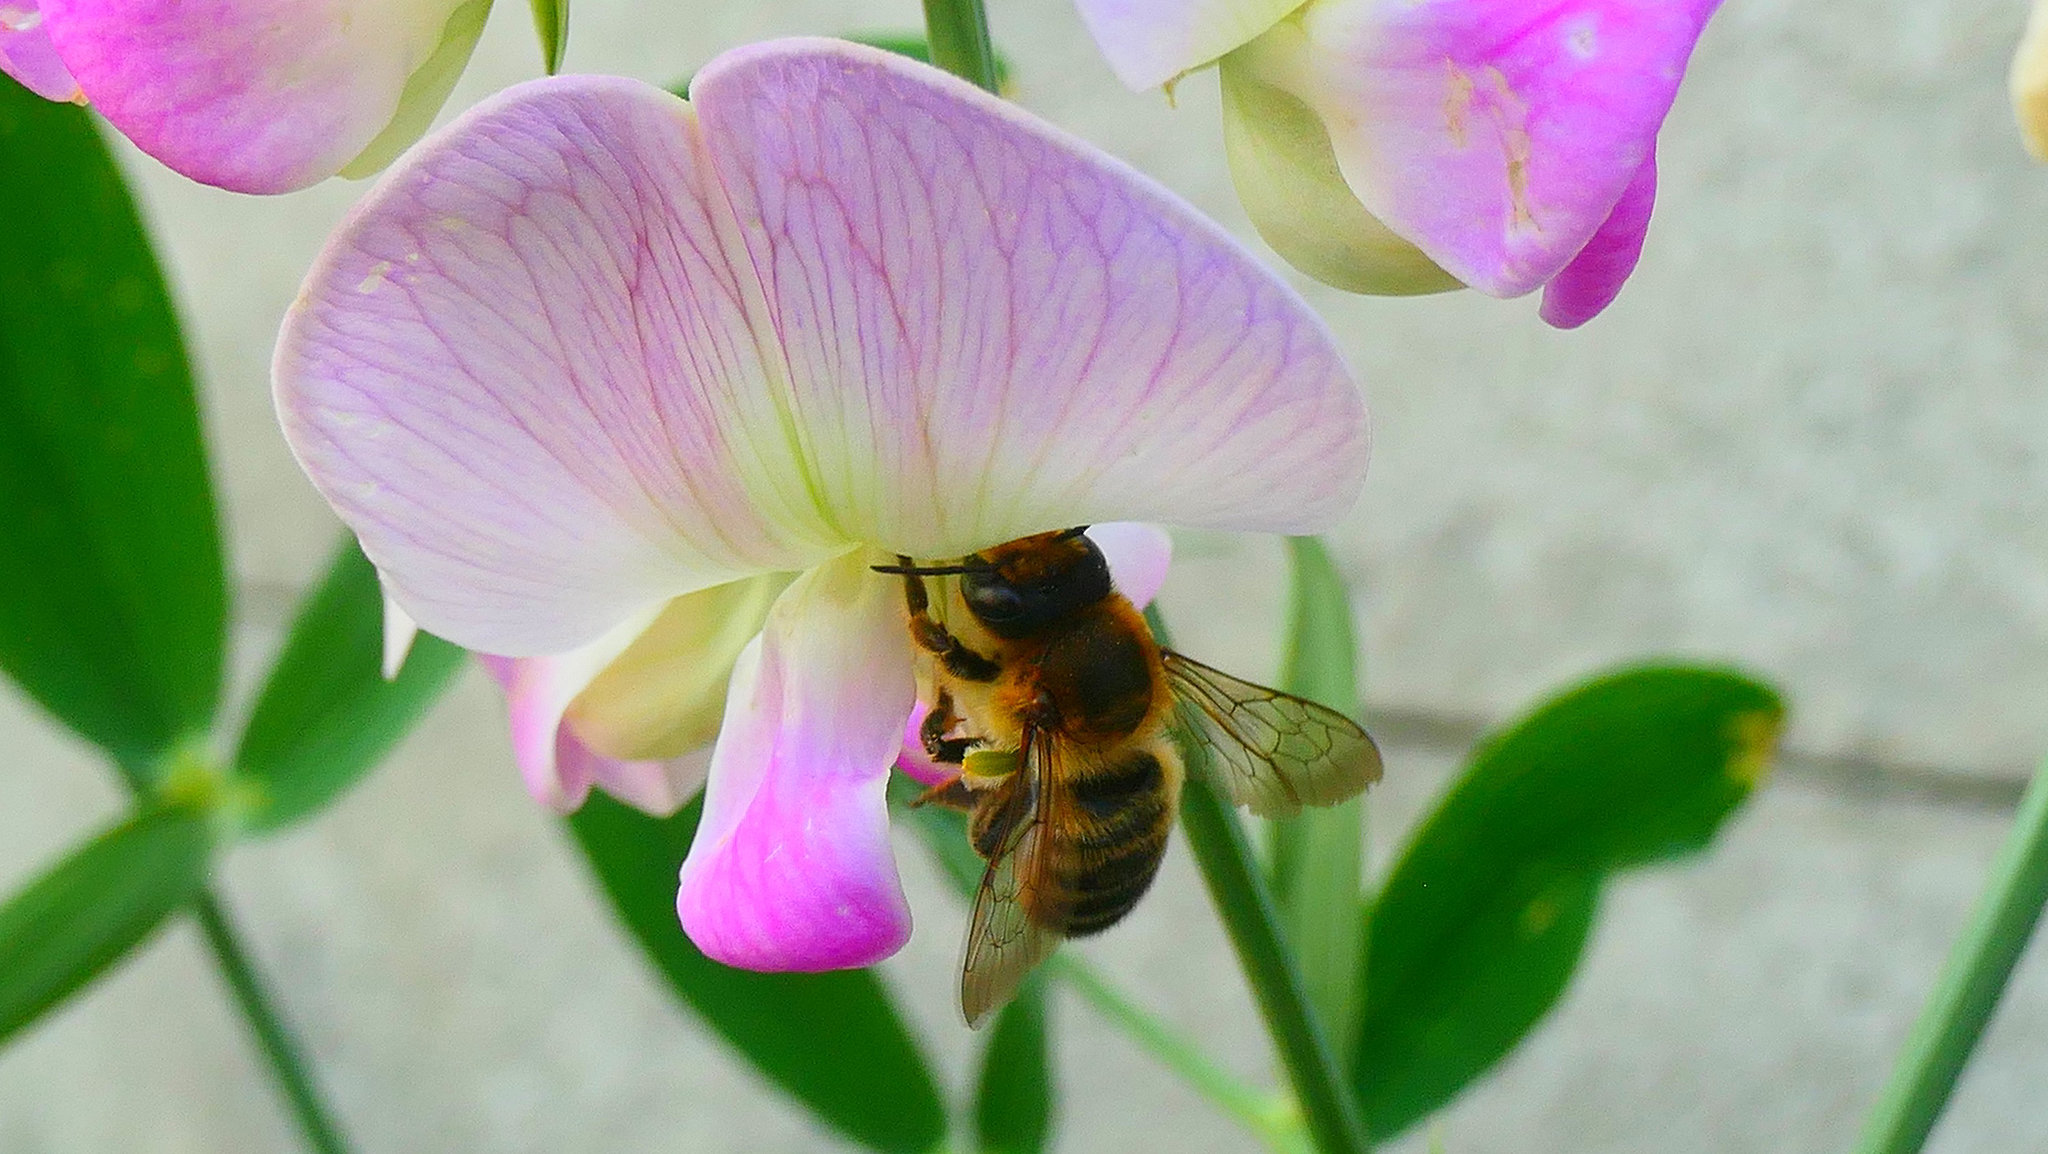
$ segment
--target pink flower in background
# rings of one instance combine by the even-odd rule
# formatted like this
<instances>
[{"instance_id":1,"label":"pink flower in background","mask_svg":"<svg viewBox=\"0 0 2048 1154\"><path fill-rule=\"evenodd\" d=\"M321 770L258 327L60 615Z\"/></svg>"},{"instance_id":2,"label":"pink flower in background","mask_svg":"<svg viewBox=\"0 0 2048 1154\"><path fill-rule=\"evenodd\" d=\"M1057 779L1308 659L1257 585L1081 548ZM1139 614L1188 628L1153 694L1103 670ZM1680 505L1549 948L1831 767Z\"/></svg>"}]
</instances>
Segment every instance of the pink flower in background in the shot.
<instances>
[{"instance_id":1,"label":"pink flower in background","mask_svg":"<svg viewBox=\"0 0 2048 1154\"><path fill-rule=\"evenodd\" d=\"M0 71L16 79L34 93L52 101L80 101L84 98L75 79L58 56L43 26L43 17L33 0L0 0Z\"/></svg>"},{"instance_id":2,"label":"pink flower in background","mask_svg":"<svg viewBox=\"0 0 2048 1154\"><path fill-rule=\"evenodd\" d=\"M540 81L504 92L407 156L332 239L287 319L275 359L276 402L298 458L377 563L391 597L425 628L479 651L550 660L621 652L676 599L771 576L783 582L731 664L700 829L680 877L682 925L708 956L755 969L813 970L862 965L894 952L910 928L887 837L884 793L916 695L900 582L868 569L898 554L947 559L1047 528L1122 520L1296 533L1326 525L1356 498L1368 448L1362 402L1325 328L1296 296L1216 227L1141 175L958 80L895 56L842 43L800 39L726 53L697 75L691 104L637 82L589 76ZM536 717L563 711L578 741L590 741L568 676ZM548 721L532 740L559 755L561 730Z\"/></svg>"},{"instance_id":3,"label":"pink flower in background","mask_svg":"<svg viewBox=\"0 0 2048 1154\"><path fill-rule=\"evenodd\" d=\"M0 0L0 69L50 100L87 100L141 149L194 180L240 192L277 193L304 187L338 173L361 176L381 169L426 129L466 65L489 10L491 0Z\"/></svg>"},{"instance_id":4,"label":"pink flower in background","mask_svg":"<svg viewBox=\"0 0 2048 1154\"><path fill-rule=\"evenodd\" d=\"M1544 289L1543 319L1566 329L1585 322L1611 303L1639 257L1655 196L1655 142L1694 46L1719 0L1313 0L1281 18L1267 19L1268 0L1209 0L1177 9L1153 0L1078 0L1119 75L1138 88L1220 59L1229 156L1241 197L1260 232L1280 254L1312 276L1353 292L1405 294L1468 286L1498 298ZM1197 12L1205 29L1230 29L1234 37L1188 35L1184 28Z\"/></svg>"}]
</instances>

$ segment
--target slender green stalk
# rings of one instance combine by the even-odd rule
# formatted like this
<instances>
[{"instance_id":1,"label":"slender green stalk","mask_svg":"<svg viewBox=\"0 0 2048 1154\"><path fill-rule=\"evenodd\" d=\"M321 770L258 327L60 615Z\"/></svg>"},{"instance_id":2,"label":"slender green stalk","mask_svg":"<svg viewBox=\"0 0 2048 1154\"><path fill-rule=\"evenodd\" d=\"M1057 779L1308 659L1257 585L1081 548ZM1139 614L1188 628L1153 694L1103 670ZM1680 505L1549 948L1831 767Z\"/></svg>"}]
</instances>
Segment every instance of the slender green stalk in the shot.
<instances>
[{"instance_id":1,"label":"slender green stalk","mask_svg":"<svg viewBox=\"0 0 2048 1154\"><path fill-rule=\"evenodd\" d=\"M244 1018L260 1046L309 1147L319 1154L347 1154L349 1147L320 1097L297 1042L270 1000L225 910L213 894L205 891L195 903L195 911L208 944Z\"/></svg>"},{"instance_id":2,"label":"slender green stalk","mask_svg":"<svg viewBox=\"0 0 2048 1154\"><path fill-rule=\"evenodd\" d=\"M1101 1014L1197 1093L1261 1138L1277 1154L1308 1154L1312 1151L1293 1103L1286 1098L1251 1088L1221 1068L1196 1044L1138 1006L1072 951L1061 951L1053 956L1047 967Z\"/></svg>"},{"instance_id":3,"label":"slender green stalk","mask_svg":"<svg viewBox=\"0 0 2048 1154\"><path fill-rule=\"evenodd\" d=\"M1310 1001L1338 1053L1348 1053L1355 1040L1361 994L1363 861L1366 847L1364 801L1362 796L1334 806L1310 808L1296 817L1272 821L1270 873L1283 929L1296 951ZM1355 641L1347 588L1322 543L1312 536L1289 539L1292 570L1288 640L1281 687L1355 718L1360 714Z\"/></svg>"},{"instance_id":4,"label":"slender green stalk","mask_svg":"<svg viewBox=\"0 0 2048 1154\"><path fill-rule=\"evenodd\" d=\"M1914 1154L1923 1147L1994 1010L2048 898L2048 762L2037 771L2022 800L2011 831L1993 867L1991 879L1963 933L1957 938L1945 967L1908 1038L1887 1088L1868 1118L1857 1154Z\"/></svg>"},{"instance_id":5,"label":"slender green stalk","mask_svg":"<svg viewBox=\"0 0 2048 1154\"><path fill-rule=\"evenodd\" d=\"M1047 972L1063 980L1123 1032L1204 1098L1260 1136L1278 1154L1312 1154L1292 1101L1248 1087L1221 1069L1196 1045L1144 1010L1075 954L1062 949L1045 964ZM963 897L971 900L984 865L969 844L962 815L936 807L905 808L899 816L912 824ZM922 790L898 774L890 782L890 801L903 807Z\"/></svg>"},{"instance_id":6,"label":"slender green stalk","mask_svg":"<svg viewBox=\"0 0 2048 1154\"><path fill-rule=\"evenodd\" d=\"M1310 1008L1302 978L1279 933L1277 914L1261 874L1255 870L1253 852L1233 809L1197 774L1191 773L1183 789L1181 820L1191 848L1257 1000L1316 1147L1323 1154L1358 1154L1369 1149L1366 1132L1319 1022Z\"/></svg>"},{"instance_id":7,"label":"slender green stalk","mask_svg":"<svg viewBox=\"0 0 2048 1154\"><path fill-rule=\"evenodd\" d=\"M1277 910L1235 810L1205 782L1200 762L1207 752L1196 743L1182 743L1191 763L1182 794L1180 817L1190 847L1258 1003L1317 1150L1324 1154L1363 1154L1370 1146L1366 1129L1325 1034L1309 1004L1302 977L1282 938ZM1162 644L1170 644L1170 634L1155 605L1144 610L1147 621Z\"/></svg>"},{"instance_id":8,"label":"slender green stalk","mask_svg":"<svg viewBox=\"0 0 2048 1154\"><path fill-rule=\"evenodd\" d=\"M998 91L997 68L983 0L923 0L931 63L992 92Z\"/></svg>"}]
</instances>

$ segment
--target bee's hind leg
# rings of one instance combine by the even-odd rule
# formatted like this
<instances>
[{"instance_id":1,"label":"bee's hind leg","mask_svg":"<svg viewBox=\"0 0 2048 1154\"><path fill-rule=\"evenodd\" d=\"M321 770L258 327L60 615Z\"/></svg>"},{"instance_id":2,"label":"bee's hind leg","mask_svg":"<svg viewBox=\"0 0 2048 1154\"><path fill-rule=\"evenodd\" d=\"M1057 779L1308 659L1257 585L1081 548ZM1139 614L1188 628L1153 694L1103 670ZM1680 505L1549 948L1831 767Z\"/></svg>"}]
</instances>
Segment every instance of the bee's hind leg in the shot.
<instances>
[{"instance_id":1,"label":"bee's hind leg","mask_svg":"<svg viewBox=\"0 0 2048 1154\"><path fill-rule=\"evenodd\" d=\"M917 645L934 656L948 673L963 680L977 682L993 682L1001 671L995 661L974 651L954 637L946 627L930 616L928 596L921 577L913 571L904 573L906 603L909 614L911 635ZM911 558L899 555L899 563L907 569L914 565Z\"/></svg>"},{"instance_id":2,"label":"bee's hind leg","mask_svg":"<svg viewBox=\"0 0 2048 1154\"><path fill-rule=\"evenodd\" d=\"M926 790L907 804L913 808L933 804L963 812L971 812L976 808L976 802L974 796L961 775L957 774L947 780Z\"/></svg>"}]
</instances>

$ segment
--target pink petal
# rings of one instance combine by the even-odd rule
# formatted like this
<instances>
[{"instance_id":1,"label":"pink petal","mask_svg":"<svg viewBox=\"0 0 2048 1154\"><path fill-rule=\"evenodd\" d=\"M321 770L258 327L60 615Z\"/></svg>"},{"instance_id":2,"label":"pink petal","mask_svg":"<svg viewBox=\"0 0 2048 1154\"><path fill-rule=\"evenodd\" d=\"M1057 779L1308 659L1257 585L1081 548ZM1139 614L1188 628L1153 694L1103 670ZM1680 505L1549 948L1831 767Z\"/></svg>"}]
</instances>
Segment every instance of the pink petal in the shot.
<instances>
[{"instance_id":1,"label":"pink petal","mask_svg":"<svg viewBox=\"0 0 2048 1154\"><path fill-rule=\"evenodd\" d=\"M557 717L550 744L545 742L546 721L531 686L546 676L527 669L549 659L513 658L482 654L477 659L507 693L512 710L516 760L534 798L558 812L570 812L581 806L593 784L601 786L610 794L658 817L671 814L700 789L708 763L707 751L696 751L673 759L624 759L607 757L592 751ZM525 694L516 700L510 695L515 685L525 687Z\"/></svg>"},{"instance_id":2,"label":"pink petal","mask_svg":"<svg viewBox=\"0 0 2048 1154\"><path fill-rule=\"evenodd\" d=\"M530 793L543 805L566 814L580 806L601 771L633 783L647 783L660 771L658 761L627 769L600 766L598 758L562 724L565 713L577 696L647 625L651 616L641 616L612 631L593 643L557 657L511 658L489 654L481 660L506 691L514 757Z\"/></svg>"},{"instance_id":3,"label":"pink petal","mask_svg":"<svg viewBox=\"0 0 2048 1154\"><path fill-rule=\"evenodd\" d=\"M770 439L734 442L739 421L774 407L759 339L743 303L758 292L729 261L720 237L723 206L709 187L691 110L672 96L632 80L562 76L514 88L480 106L414 151L374 189L330 243L285 322L274 367L279 416L302 465L352 528L398 598L423 627L475 650L513 654L559 652L588 642L622 619L671 597L766 569L804 569L827 554L828 531L795 500L806 471ZM797 508L771 525L756 508Z\"/></svg>"},{"instance_id":4,"label":"pink petal","mask_svg":"<svg viewBox=\"0 0 2048 1154\"><path fill-rule=\"evenodd\" d=\"M1172 559L1172 539L1161 526L1142 522L1112 522L1090 526L1086 534L1102 551L1111 571L1113 583L1119 592L1141 609L1149 605L1165 581Z\"/></svg>"},{"instance_id":5,"label":"pink petal","mask_svg":"<svg viewBox=\"0 0 2048 1154\"><path fill-rule=\"evenodd\" d=\"M371 145L400 114L409 87L451 37L460 41L456 72L481 26L489 0L422 0L414 5L370 4L356 0L41 0L50 38L94 105L141 149L195 180L238 191L272 193L300 188L332 175Z\"/></svg>"},{"instance_id":6,"label":"pink petal","mask_svg":"<svg viewBox=\"0 0 2048 1154\"><path fill-rule=\"evenodd\" d=\"M958 80L891 54L833 41L787 41L729 52L697 76L697 110L633 81L567 76L511 89L420 147L369 196L317 264L281 335L275 370L279 413L298 457L423 627L474 649L515 654L561 652L670 597L765 570L801 570L859 543L918 556L950 556L1070 523L1142 519L1197 526L1299 532L1325 525L1356 497L1368 448L1363 406L1326 329L1300 299L1210 222L1126 167Z\"/></svg>"},{"instance_id":7,"label":"pink petal","mask_svg":"<svg viewBox=\"0 0 2048 1154\"><path fill-rule=\"evenodd\" d=\"M556 759L565 780L576 779L592 783L617 799L658 818L672 815L701 789L709 766L709 748L671 759L618 759L596 753L578 739L568 726L559 732Z\"/></svg>"},{"instance_id":8,"label":"pink petal","mask_svg":"<svg viewBox=\"0 0 2048 1154\"><path fill-rule=\"evenodd\" d=\"M1494 296L1518 296L1551 279L1587 245L1648 159L1697 39L1718 0L1331 0L1304 11L1308 78L1296 84L1327 123L1342 172L1368 210L1462 281Z\"/></svg>"},{"instance_id":9,"label":"pink petal","mask_svg":"<svg viewBox=\"0 0 2048 1154\"><path fill-rule=\"evenodd\" d=\"M931 712L931 706L920 699L915 705L903 732L902 746L897 758L895 768L925 786L934 786L949 779L959 771L960 767L936 762L924 751L921 728L925 719Z\"/></svg>"},{"instance_id":10,"label":"pink petal","mask_svg":"<svg viewBox=\"0 0 2048 1154\"><path fill-rule=\"evenodd\" d=\"M1061 525L1126 520L1293 533L1327 523L1351 505L1363 476L1367 443L1362 403L1326 328L1301 299L1211 222L1139 173L962 81L888 53L834 41L794 40L752 45L723 55L698 74L692 89L706 138L789 360L792 422L803 432L820 498L856 539L916 557L947 557Z\"/></svg>"},{"instance_id":11,"label":"pink petal","mask_svg":"<svg viewBox=\"0 0 2048 1154\"><path fill-rule=\"evenodd\" d=\"M83 99L77 83L51 45L35 0L0 0L0 72L12 77L39 96L54 101L76 102Z\"/></svg>"},{"instance_id":12,"label":"pink petal","mask_svg":"<svg viewBox=\"0 0 2048 1154\"><path fill-rule=\"evenodd\" d=\"M1581 252L1545 287L1540 317L1560 330L1578 327L1604 310L1612 302L1637 264L1646 237L1655 197L1656 169L1654 157L1646 159L1611 214Z\"/></svg>"},{"instance_id":13,"label":"pink petal","mask_svg":"<svg viewBox=\"0 0 2048 1154\"><path fill-rule=\"evenodd\" d=\"M783 595L761 637L743 653L734 670L725 724L714 752L701 825L680 874L678 910L683 927L706 956L747 969L806 972L866 965L892 954L907 938L911 924L888 840L885 786L914 697L911 654L894 583L875 581L859 553L806 574Z\"/></svg>"},{"instance_id":14,"label":"pink petal","mask_svg":"<svg viewBox=\"0 0 2048 1154\"><path fill-rule=\"evenodd\" d=\"M1118 78L1135 92L1158 87L1189 71L1208 64L1261 33L1299 6L1303 0L1076 0L1080 14Z\"/></svg>"}]
</instances>

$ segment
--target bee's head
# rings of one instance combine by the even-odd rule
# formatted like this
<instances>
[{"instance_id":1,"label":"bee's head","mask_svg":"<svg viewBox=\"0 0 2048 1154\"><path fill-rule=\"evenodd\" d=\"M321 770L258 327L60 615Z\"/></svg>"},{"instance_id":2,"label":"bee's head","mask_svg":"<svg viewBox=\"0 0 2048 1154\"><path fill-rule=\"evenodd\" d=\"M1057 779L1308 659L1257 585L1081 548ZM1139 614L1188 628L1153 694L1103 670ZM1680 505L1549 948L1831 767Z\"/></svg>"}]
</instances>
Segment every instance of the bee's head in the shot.
<instances>
[{"instance_id":1,"label":"bee's head","mask_svg":"<svg viewBox=\"0 0 2048 1154\"><path fill-rule=\"evenodd\" d=\"M1078 528L1026 537L983 551L963 561L960 590L969 610L992 634L1007 639L1026 637L1110 596L1114 588L1103 552Z\"/></svg>"}]
</instances>

